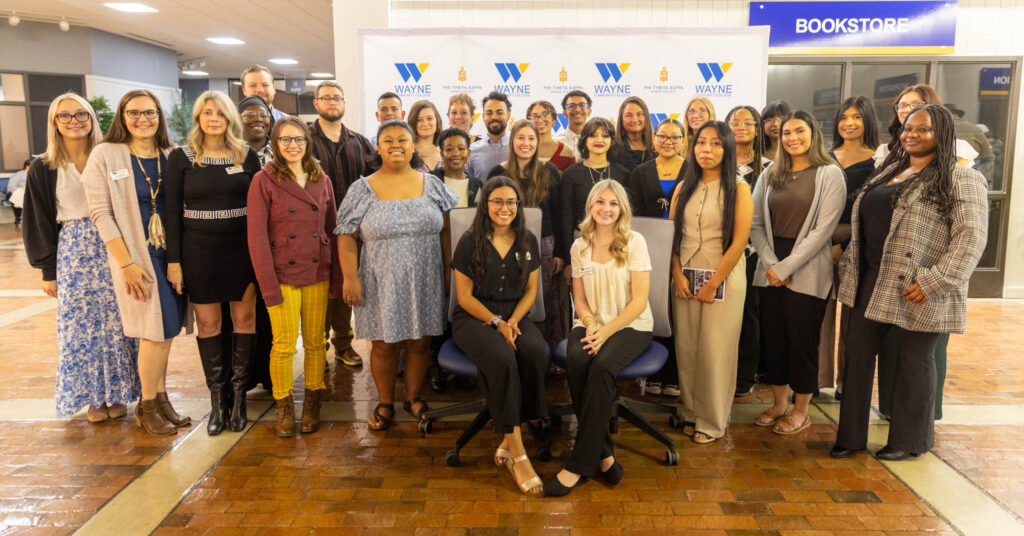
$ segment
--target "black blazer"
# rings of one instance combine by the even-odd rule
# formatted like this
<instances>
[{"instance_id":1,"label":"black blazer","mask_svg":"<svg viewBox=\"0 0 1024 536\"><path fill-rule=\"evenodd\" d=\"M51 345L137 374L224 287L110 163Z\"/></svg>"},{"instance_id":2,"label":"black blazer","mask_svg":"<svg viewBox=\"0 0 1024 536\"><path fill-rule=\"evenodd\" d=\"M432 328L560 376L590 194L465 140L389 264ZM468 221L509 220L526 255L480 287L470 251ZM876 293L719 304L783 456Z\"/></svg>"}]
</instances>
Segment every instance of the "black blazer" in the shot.
<instances>
[{"instance_id":1,"label":"black blazer","mask_svg":"<svg viewBox=\"0 0 1024 536\"><path fill-rule=\"evenodd\" d=\"M58 235L61 227L57 220L56 194L57 170L49 168L39 157L32 161L27 174L26 188L23 206L23 216L22 229L24 245L30 265L43 271L43 281L54 281L56 277Z\"/></svg>"},{"instance_id":2,"label":"black blazer","mask_svg":"<svg viewBox=\"0 0 1024 536\"><path fill-rule=\"evenodd\" d=\"M476 207L476 199L479 190L483 185L483 181L473 176L469 172L467 167L463 171L469 182L467 186L467 207ZM440 165L429 173L444 181L444 170L443 165Z\"/></svg>"},{"instance_id":3,"label":"black blazer","mask_svg":"<svg viewBox=\"0 0 1024 536\"><path fill-rule=\"evenodd\" d=\"M655 160L651 159L639 164L630 175L627 188L635 198L631 199L634 216L663 217L668 208L670 200L662 188ZM678 183L682 179L685 168L683 164L674 180Z\"/></svg>"}]
</instances>

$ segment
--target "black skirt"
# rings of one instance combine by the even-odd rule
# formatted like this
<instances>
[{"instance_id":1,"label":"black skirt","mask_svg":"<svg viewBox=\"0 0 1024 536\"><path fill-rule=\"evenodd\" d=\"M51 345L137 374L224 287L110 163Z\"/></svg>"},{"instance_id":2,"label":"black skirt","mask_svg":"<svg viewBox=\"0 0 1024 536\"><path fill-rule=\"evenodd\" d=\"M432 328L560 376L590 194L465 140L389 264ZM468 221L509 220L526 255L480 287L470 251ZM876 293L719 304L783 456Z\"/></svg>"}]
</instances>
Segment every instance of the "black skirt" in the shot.
<instances>
[{"instance_id":1,"label":"black skirt","mask_svg":"<svg viewBox=\"0 0 1024 536\"><path fill-rule=\"evenodd\" d=\"M191 302L201 304L217 303L241 300L248 286L256 281L250 257L245 233L209 234L186 229L182 246L182 266L185 288Z\"/></svg>"}]
</instances>

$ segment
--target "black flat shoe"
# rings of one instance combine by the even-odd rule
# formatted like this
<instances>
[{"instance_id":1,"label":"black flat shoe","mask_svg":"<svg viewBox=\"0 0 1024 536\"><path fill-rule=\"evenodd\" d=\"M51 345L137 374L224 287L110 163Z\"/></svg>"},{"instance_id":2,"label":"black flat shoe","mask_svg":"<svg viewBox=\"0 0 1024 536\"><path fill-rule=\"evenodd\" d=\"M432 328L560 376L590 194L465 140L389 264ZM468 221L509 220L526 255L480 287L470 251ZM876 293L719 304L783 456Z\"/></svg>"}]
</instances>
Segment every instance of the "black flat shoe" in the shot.
<instances>
[{"instance_id":1,"label":"black flat shoe","mask_svg":"<svg viewBox=\"0 0 1024 536\"><path fill-rule=\"evenodd\" d=\"M922 454L907 452L909 451L898 450L886 445L875 453L875 457L878 459L888 461L899 461L907 459L909 457L918 458Z\"/></svg>"},{"instance_id":2,"label":"black flat shoe","mask_svg":"<svg viewBox=\"0 0 1024 536\"><path fill-rule=\"evenodd\" d=\"M624 479L624 471L622 466L615 460L610 468L606 471L600 471L600 475L605 482L613 486L618 484Z\"/></svg>"},{"instance_id":3,"label":"black flat shoe","mask_svg":"<svg viewBox=\"0 0 1024 536\"><path fill-rule=\"evenodd\" d=\"M864 450L863 448L859 449L847 449L837 444L832 447L830 453L830 457L839 459L848 458L859 452Z\"/></svg>"},{"instance_id":4,"label":"black flat shoe","mask_svg":"<svg viewBox=\"0 0 1024 536\"><path fill-rule=\"evenodd\" d=\"M565 486L558 480L557 476L555 476L543 482L544 495L550 497L562 497L567 495L574 489L584 483L588 478L582 475L573 486L569 487Z\"/></svg>"}]
</instances>

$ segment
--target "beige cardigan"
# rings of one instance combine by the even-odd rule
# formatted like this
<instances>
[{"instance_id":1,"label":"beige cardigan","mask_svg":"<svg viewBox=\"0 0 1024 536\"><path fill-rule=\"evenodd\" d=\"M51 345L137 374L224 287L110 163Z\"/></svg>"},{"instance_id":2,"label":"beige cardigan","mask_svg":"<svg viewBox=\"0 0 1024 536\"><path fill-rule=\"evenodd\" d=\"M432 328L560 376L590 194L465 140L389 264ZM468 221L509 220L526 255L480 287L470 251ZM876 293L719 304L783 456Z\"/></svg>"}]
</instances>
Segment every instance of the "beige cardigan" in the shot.
<instances>
[{"instance_id":1,"label":"beige cardigan","mask_svg":"<svg viewBox=\"0 0 1024 536\"><path fill-rule=\"evenodd\" d=\"M133 262L144 269L154 279L154 283L147 283L151 297L145 301L136 300L127 293L121 269L113 255L108 254L108 261L125 335L153 341L164 341L164 334L159 295L155 286L155 273L148 250L146 236L141 217L132 169L131 154L126 144L102 143L92 150L82 176L84 188L91 217L104 243L122 237Z\"/></svg>"}]
</instances>

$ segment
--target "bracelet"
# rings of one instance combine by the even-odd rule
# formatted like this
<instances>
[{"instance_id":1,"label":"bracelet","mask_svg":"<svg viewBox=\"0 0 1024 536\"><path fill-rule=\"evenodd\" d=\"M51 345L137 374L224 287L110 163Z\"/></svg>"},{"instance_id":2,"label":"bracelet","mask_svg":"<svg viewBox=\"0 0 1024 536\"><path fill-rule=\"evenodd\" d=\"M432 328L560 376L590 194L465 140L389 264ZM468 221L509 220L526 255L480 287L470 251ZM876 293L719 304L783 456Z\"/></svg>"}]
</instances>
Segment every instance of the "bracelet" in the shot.
<instances>
[{"instance_id":1,"label":"bracelet","mask_svg":"<svg viewBox=\"0 0 1024 536\"><path fill-rule=\"evenodd\" d=\"M135 264L134 262L131 262L126 265L122 266L121 267L122 270Z\"/></svg>"}]
</instances>

